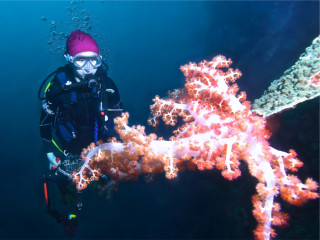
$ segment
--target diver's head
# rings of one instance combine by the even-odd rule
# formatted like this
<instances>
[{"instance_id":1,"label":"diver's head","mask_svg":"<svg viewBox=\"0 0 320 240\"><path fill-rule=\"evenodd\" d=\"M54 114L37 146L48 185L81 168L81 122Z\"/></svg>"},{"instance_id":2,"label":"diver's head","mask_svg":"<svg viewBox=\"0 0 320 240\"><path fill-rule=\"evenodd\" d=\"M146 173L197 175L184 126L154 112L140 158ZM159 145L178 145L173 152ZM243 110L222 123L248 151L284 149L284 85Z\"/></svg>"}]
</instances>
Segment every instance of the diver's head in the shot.
<instances>
[{"instance_id":1,"label":"diver's head","mask_svg":"<svg viewBox=\"0 0 320 240\"><path fill-rule=\"evenodd\" d=\"M67 61L70 62L77 75L83 80L87 75L93 75L96 73L97 69L102 63L102 58L99 54L98 46L95 40L88 34L84 32L79 30L74 30L69 36L66 43L66 52L65 56Z\"/></svg>"}]
</instances>

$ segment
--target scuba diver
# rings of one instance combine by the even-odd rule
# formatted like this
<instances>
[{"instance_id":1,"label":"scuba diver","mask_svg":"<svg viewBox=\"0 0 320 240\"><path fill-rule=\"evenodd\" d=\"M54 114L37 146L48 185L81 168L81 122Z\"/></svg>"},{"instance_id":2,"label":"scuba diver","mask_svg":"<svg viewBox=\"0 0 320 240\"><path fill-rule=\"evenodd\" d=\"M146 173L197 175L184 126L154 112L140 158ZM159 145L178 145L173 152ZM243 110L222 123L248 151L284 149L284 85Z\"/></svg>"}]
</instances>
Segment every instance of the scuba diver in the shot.
<instances>
[{"instance_id":1,"label":"scuba diver","mask_svg":"<svg viewBox=\"0 0 320 240\"><path fill-rule=\"evenodd\" d=\"M107 141L108 138L116 137L113 119L121 115L123 110L119 92L114 82L107 75L108 66L102 60L97 43L89 34L79 30L75 30L67 37L65 58L68 63L64 66L59 68L48 76L43 82L39 90L38 95L39 99L42 100L42 106L40 120L40 133L49 163L50 172L44 176L44 188L47 210L47 212L65 227L65 233L71 236L75 234L75 230L78 225L75 214L63 214L58 211L55 206L55 195L54 185L58 187L62 202L66 205L76 201L76 211L81 210L82 204L80 191L77 191L72 181L72 172L80 166L82 162L80 155L83 148L87 147L93 141L96 145L98 140Z\"/></svg>"}]
</instances>

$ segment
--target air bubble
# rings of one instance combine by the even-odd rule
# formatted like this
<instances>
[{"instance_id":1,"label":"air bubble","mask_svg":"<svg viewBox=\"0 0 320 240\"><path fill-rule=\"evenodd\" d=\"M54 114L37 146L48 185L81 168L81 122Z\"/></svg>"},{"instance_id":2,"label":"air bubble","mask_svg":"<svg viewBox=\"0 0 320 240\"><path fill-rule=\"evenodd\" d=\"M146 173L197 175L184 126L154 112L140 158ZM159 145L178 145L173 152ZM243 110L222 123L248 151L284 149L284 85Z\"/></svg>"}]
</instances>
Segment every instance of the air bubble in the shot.
<instances>
[{"instance_id":1,"label":"air bubble","mask_svg":"<svg viewBox=\"0 0 320 240\"><path fill-rule=\"evenodd\" d=\"M42 17L41 15L40 20L44 22L47 21L47 18L43 16Z\"/></svg>"}]
</instances>

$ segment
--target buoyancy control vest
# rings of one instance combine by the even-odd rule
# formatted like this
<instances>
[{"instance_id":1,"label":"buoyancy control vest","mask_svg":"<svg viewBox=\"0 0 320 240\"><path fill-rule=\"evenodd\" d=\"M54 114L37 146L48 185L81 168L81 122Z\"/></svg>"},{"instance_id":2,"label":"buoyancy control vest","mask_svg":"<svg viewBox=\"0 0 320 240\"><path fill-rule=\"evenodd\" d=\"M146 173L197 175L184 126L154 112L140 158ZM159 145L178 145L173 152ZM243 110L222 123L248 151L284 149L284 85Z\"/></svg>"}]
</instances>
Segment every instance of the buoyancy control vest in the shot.
<instances>
[{"instance_id":1,"label":"buoyancy control vest","mask_svg":"<svg viewBox=\"0 0 320 240\"><path fill-rule=\"evenodd\" d=\"M107 75L105 70L101 68L98 69L95 75L80 82L76 82L73 70L70 65L66 65L58 70L45 94L47 100L57 106L56 116L53 124L54 128L54 132L58 137L61 143L70 150L78 152L81 148L86 147L91 141L95 142L100 139L106 141L107 138L114 136L114 127L113 118L118 116L122 113L122 108L119 93L114 83Z\"/></svg>"}]
</instances>

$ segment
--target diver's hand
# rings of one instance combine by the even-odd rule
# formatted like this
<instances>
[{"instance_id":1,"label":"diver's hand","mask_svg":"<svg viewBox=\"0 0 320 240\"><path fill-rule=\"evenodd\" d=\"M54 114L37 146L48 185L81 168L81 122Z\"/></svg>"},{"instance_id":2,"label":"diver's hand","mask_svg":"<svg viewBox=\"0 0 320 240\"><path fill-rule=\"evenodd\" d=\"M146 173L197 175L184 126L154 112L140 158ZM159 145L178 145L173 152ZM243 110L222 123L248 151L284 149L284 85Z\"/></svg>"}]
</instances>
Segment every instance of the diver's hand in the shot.
<instances>
[{"instance_id":1,"label":"diver's hand","mask_svg":"<svg viewBox=\"0 0 320 240\"><path fill-rule=\"evenodd\" d=\"M49 161L49 169L51 170L55 170L61 163L61 162L60 158L56 158L52 152L48 153L47 152L47 157Z\"/></svg>"}]
</instances>

